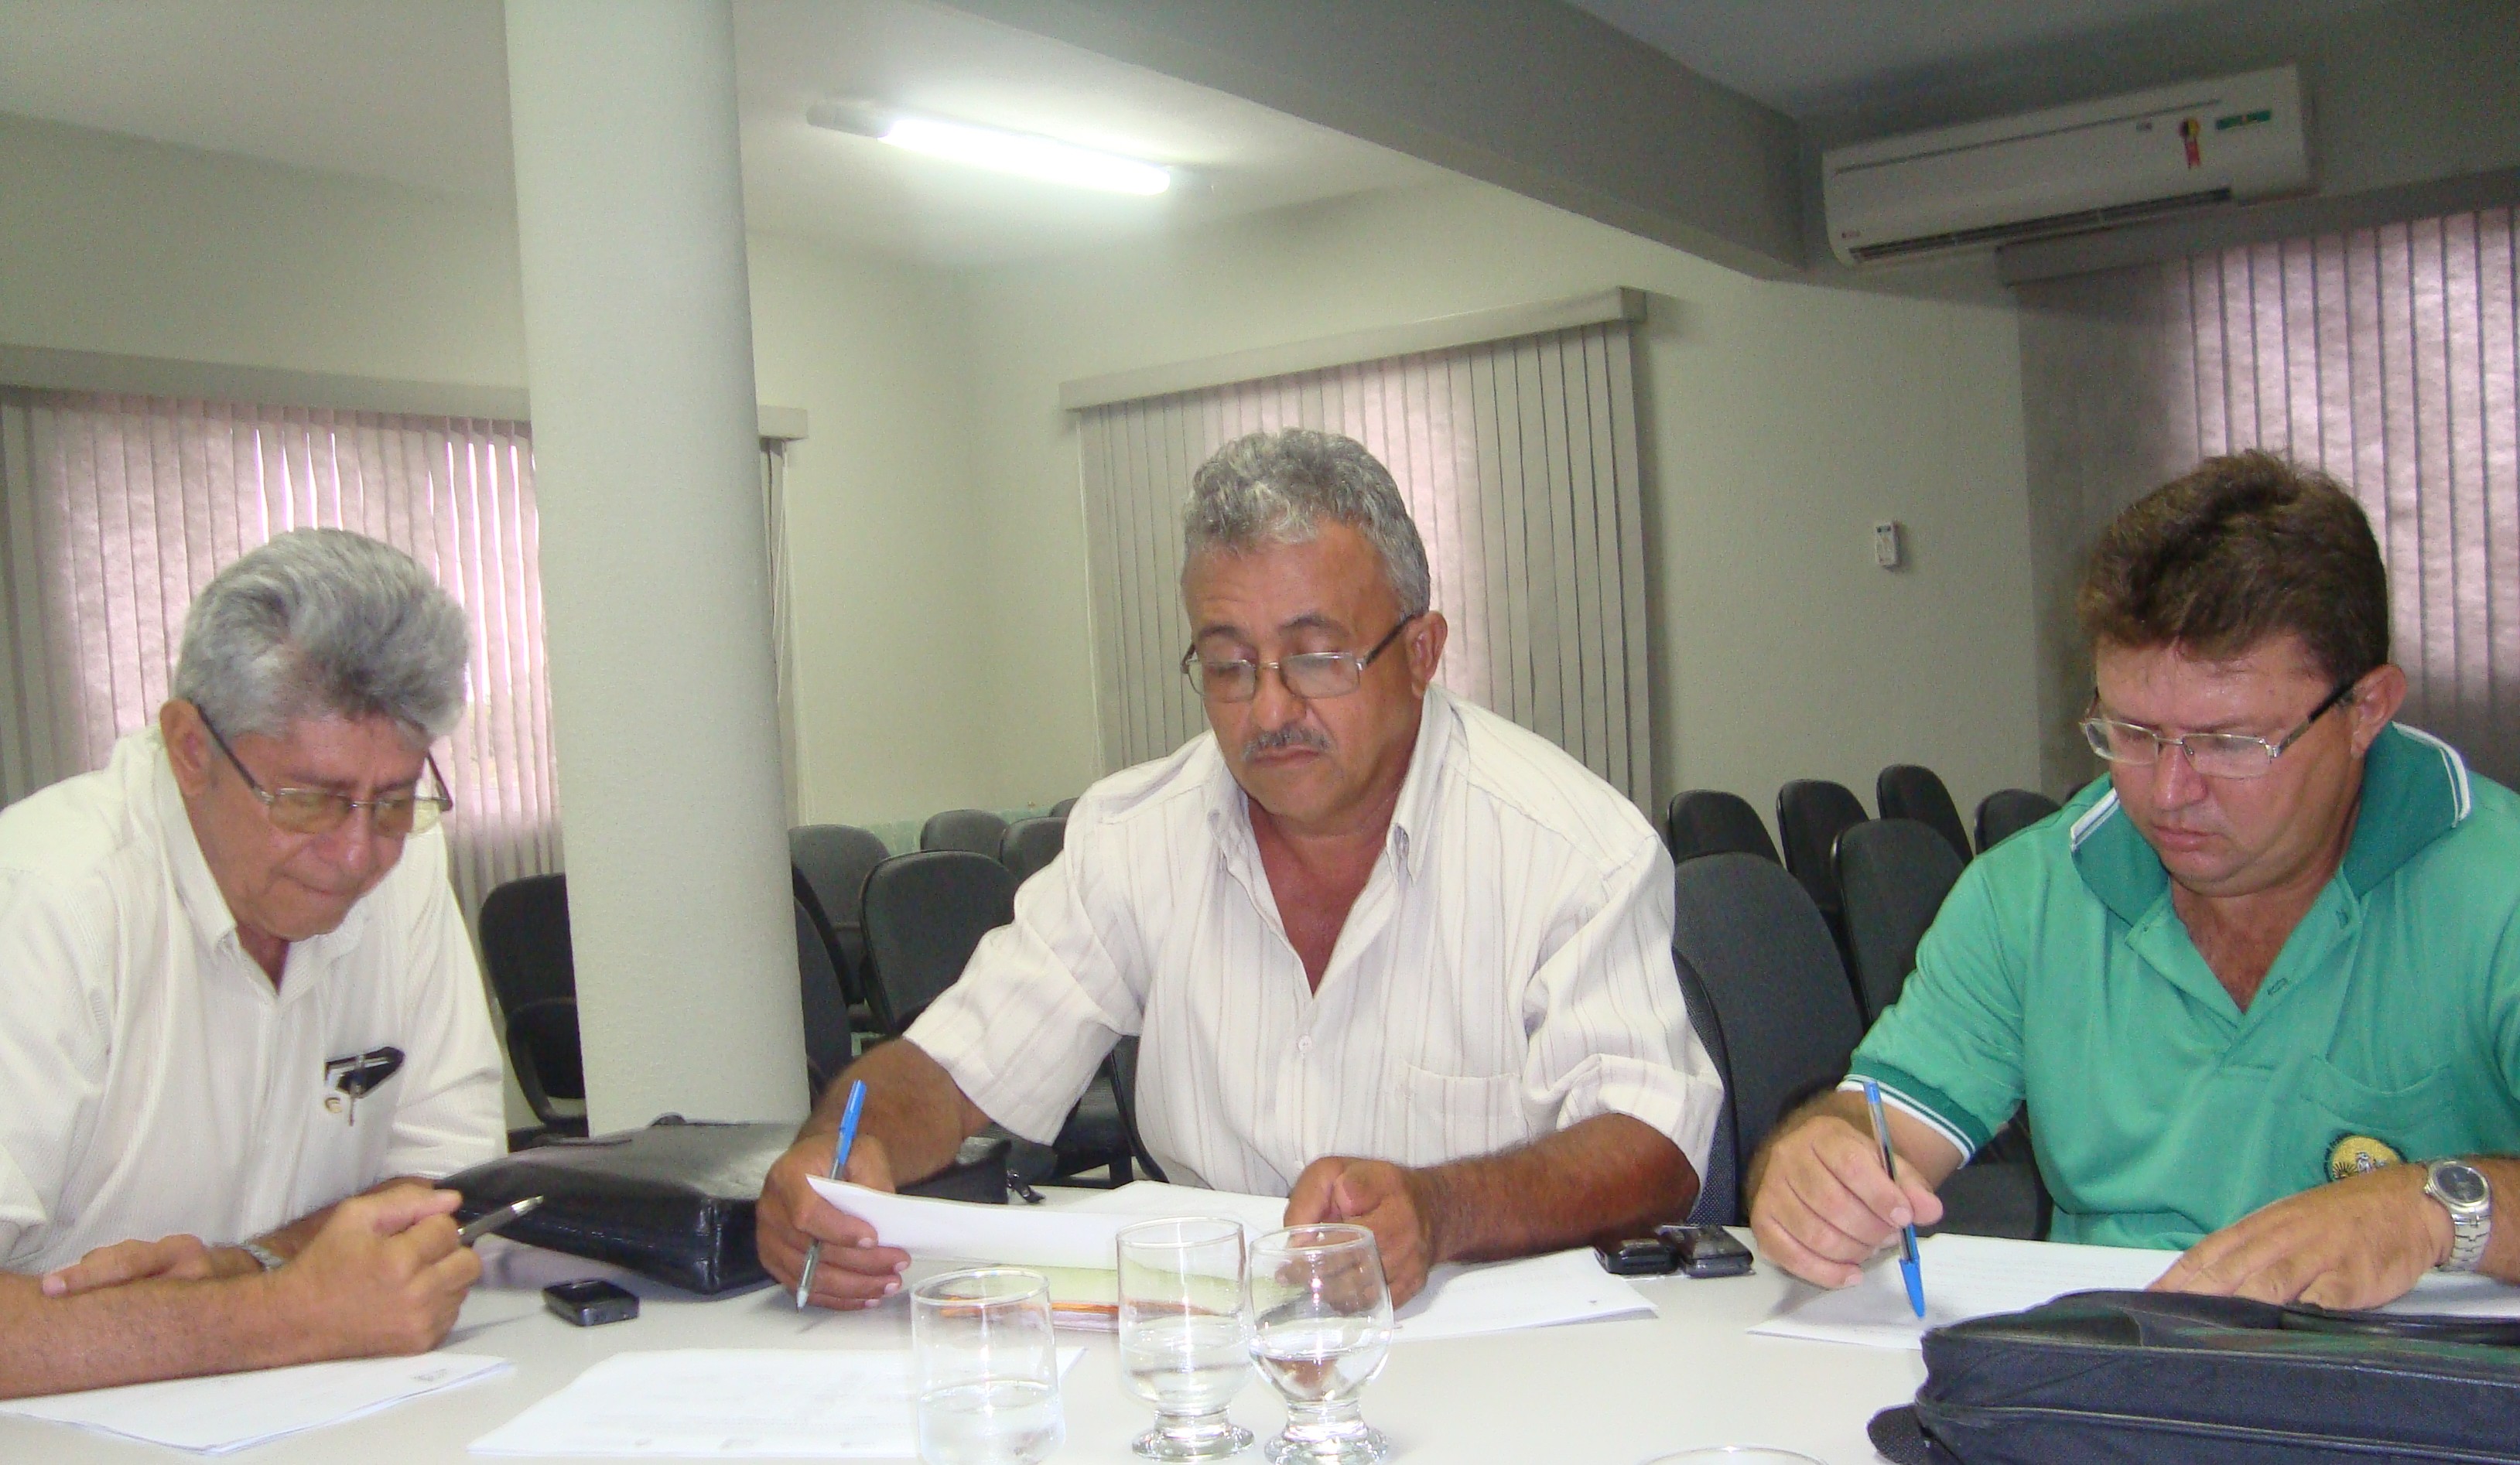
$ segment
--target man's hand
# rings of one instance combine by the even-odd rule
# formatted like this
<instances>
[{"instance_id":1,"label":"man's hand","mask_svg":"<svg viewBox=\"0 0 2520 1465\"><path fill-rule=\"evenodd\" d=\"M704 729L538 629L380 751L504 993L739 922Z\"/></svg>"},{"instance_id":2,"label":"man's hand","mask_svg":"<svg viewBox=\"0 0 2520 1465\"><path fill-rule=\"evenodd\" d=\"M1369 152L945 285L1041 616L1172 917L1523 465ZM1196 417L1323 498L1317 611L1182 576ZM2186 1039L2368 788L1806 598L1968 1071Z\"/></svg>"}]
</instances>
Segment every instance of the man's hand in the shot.
<instances>
[{"instance_id":1,"label":"man's hand","mask_svg":"<svg viewBox=\"0 0 2520 1465\"><path fill-rule=\"evenodd\" d=\"M1377 1161L1329 1156L1313 1162L1300 1174L1289 1194L1282 1223L1291 1226L1343 1221L1366 1226L1374 1235L1394 1308L1404 1305L1423 1288L1432 1265L1448 1259L1439 1236L1440 1199L1431 1193L1435 1183L1427 1174Z\"/></svg>"},{"instance_id":2,"label":"man's hand","mask_svg":"<svg viewBox=\"0 0 2520 1465\"><path fill-rule=\"evenodd\" d=\"M1896 1180L1883 1170L1878 1141L1838 1114L1820 1112L1793 1126L1772 1141L1758 1189L1751 1203L1753 1232L1766 1256L1791 1273L1830 1288L1847 1286L1860 1279L1863 1265L1910 1223L1930 1224L1942 1219L1943 1207L1930 1185L1901 1158Z\"/></svg>"},{"instance_id":3,"label":"man's hand","mask_svg":"<svg viewBox=\"0 0 2520 1465\"><path fill-rule=\"evenodd\" d=\"M180 1233L154 1241L126 1241L91 1250L75 1263L44 1275L39 1285L43 1296L57 1299L147 1279L201 1280L254 1274L262 1269L253 1256L236 1247L211 1248L195 1236Z\"/></svg>"},{"instance_id":4,"label":"man's hand","mask_svg":"<svg viewBox=\"0 0 2520 1465\"><path fill-rule=\"evenodd\" d=\"M2396 1300L2450 1254L2453 1234L2446 1209L2424 1194L2426 1166L2408 1163L2347 1177L2275 1201L2198 1242L2151 1285L2153 1290L2245 1297L2279 1304L2302 1302L2333 1309L2369 1309Z\"/></svg>"},{"instance_id":5,"label":"man's hand","mask_svg":"<svg viewBox=\"0 0 2520 1465\"><path fill-rule=\"evenodd\" d=\"M818 1239L822 1244L810 1301L826 1308L844 1310L874 1307L898 1289L910 1260L907 1252L878 1245L874 1226L830 1205L808 1182L808 1176L828 1176L835 1137L828 1132L801 1136L770 1170L756 1212L756 1250L767 1271L792 1294L802 1270L806 1247ZM861 1132L851 1150L845 1177L852 1182L888 1193L896 1188L889 1159L881 1140Z\"/></svg>"},{"instance_id":6,"label":"man's hand","mask_svg":"<svg viewBox=\"0 0 2520 1465\"><path fill-rule=\"evenodd\" d=\"M341 1202L303 1251L268 1278L282 1315L298 1321L316 1340L315 1356L348 1357L419 1354L435 1347L453 1326L465 1295L481 1273L475 1254L460 1243L452 1214L462 1200L455 1191L398 1187Z\"/></svg>"}]
</instances>

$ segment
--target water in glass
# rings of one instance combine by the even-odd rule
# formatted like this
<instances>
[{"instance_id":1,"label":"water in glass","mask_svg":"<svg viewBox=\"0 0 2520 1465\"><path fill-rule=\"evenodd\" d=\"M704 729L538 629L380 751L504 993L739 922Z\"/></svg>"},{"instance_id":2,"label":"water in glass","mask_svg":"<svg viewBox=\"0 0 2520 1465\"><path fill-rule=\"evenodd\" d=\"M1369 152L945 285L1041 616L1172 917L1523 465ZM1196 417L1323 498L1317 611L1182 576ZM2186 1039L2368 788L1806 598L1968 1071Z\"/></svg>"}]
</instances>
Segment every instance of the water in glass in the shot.
<instances>
[{"instance_id":1,"label":"water in glass","mask_svg":"<svg viewBox=\"0 0 2520 1465\"><path fill-rule=\"evenodd\" d=\"M1247 1270L1252 1354L1287 1404L1287 1427L1265 1450L1272 1465L1374 1465L1388 1452L1386 1440L1364 1422L1358 1398L1384 1362L1392 1330L1389 1294L1372 1232L1353 1224L1287 1227L1255 1243Z\"/></svg>"},{"instance_id":2,"label":"water in glass","mask_svg":"<svg viewBox=\"0 0 2520 1465\"><path fill-rule=\"evenodd\" d=\"M913 1352L918 1382L917 1430L920 1458L929 1465L1038 1465L1060 1447L1064 1439L1056 1344L1051 1328L1048 1284L1039 1274L1006 1266L946 1273L912 1288Z\"/></svg>"},{"instance_id":3,"label":"water in glass","mask_svg":"<svg viewBox=\"0 0 2520 1465\"><path fill-rule=\"evenodd\" d=\"M1192 1219L1150 1221L1122 1230L1117 1241L1120 1309L1119 1342L1124 1377L1130 1390L1156 1409L1155 1427L1132 1442L1137 1454L1167 1461L1218 1460L1250 1443L1251 1434L1227 1419L1227 1406L1249 1381L1252 1369L1242 1310L1243 1232L1231 1221Z\"/></svg>"}]
</instances>

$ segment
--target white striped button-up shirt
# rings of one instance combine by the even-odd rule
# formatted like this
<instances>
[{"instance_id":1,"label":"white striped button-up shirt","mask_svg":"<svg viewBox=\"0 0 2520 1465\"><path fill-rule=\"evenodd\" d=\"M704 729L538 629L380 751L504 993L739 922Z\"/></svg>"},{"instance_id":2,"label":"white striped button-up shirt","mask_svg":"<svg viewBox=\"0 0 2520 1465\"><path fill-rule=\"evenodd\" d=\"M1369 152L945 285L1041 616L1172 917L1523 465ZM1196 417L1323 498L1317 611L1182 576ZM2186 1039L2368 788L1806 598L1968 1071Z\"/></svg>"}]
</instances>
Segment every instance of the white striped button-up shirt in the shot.
<instances>
[{"instance_id":1,"label":"white striped button-up shirt","mask_svg":"<svg viewBox=\"0 0 2520 1465\"><path fill-rule=\"evenodd\" d=\"M1048 1142L1118 1037L1143 1035L1137 1094L1147 1147L1176 1182L1282 1195L1310 1161L1336 1154L1420 1167L1501 1151L1603 1113L1626 1113L1674 1140L1702 1176L1723 1094L1687 1016L1671 956L1672 865L1658 837L1631 804L1558 748L1501 718L1431 688L1385 848L1348 915L1316 994L1281 922L1243 800L1212 734L1095 784L1070 814L1063 855L1019 891L1013 923L984 938L963 976L908 1032L987 1114L1017 1133Z\"/></svg>"}]
</instances>

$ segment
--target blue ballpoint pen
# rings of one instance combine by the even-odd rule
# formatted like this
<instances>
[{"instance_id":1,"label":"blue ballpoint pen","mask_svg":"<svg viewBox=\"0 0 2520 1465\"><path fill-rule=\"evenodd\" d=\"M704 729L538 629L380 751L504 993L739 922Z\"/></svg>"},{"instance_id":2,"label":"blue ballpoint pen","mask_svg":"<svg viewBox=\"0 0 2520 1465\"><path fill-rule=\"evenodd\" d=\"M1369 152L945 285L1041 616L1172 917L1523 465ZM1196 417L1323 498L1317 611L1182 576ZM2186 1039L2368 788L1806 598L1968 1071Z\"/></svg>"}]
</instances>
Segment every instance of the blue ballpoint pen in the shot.
<instances>
[{"instance_id":1,"label":"blue ballpoint pen","mask_svg":"<svg viewBox=\"0 0 2520 1465\"><path fill-rule=\"evenodd\" d=\"M1902 1257L1900 1265L1909 1300L1916 1316L1921 1319L1925 1314L1916 1233L1912 1222L1902 1228ZM1861 1083L1885 1170L1896 1181L1894 1156L1877 1082L1866 1077Z\"/></svg>"},{"instance_id":2,"label":"blue ballpoint pen","mask_svg":"<svg viewBox=\"0 0 2520 1465\"><path fill-rule=\"evenodd\" d=\"M864 1081L853 1081L836 1137L829 1178L836 1182L842 1177L860 1122L867 1090ZM820 1243L818 1239L807 1247L794 1298L795 1306L800 1309L808 1305L812 1283L819 1262Z\"/></svg>"}]
</instances>

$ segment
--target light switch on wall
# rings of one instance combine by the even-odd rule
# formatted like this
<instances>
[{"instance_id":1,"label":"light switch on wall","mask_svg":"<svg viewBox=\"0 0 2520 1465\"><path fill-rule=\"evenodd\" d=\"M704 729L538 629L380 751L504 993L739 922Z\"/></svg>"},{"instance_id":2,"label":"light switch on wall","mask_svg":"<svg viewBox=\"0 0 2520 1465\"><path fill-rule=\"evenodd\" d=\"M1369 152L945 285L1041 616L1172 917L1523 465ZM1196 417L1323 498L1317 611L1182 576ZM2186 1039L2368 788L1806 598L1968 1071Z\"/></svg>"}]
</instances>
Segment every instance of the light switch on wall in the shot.
<instances>
[{"instance_id":1,"label":"light switch on wall","mask_svg":"<svg viewBox=\"0 0 2520 1465\"><path fill-rule=\"evenodd\" d=\"M1873 544L1873 557L1877 565L1885 569L1898 569L1904 565L1904 525L1897 520L1878 521L1872 526Z\"/></svg>"}]
</instances>

